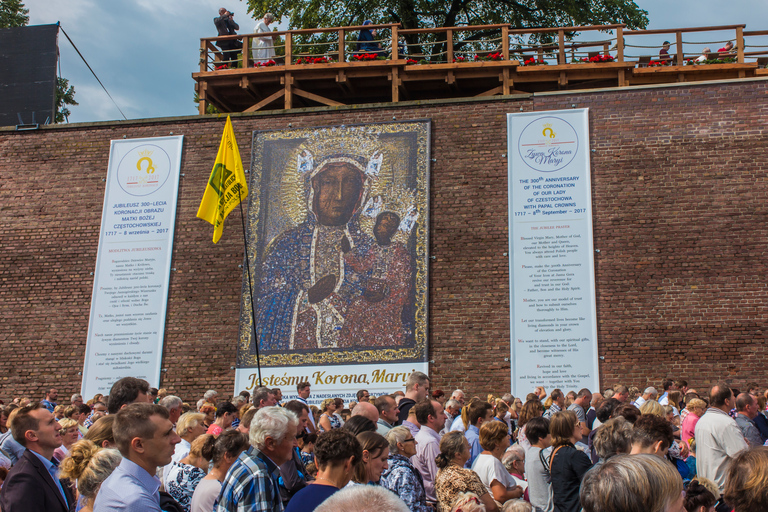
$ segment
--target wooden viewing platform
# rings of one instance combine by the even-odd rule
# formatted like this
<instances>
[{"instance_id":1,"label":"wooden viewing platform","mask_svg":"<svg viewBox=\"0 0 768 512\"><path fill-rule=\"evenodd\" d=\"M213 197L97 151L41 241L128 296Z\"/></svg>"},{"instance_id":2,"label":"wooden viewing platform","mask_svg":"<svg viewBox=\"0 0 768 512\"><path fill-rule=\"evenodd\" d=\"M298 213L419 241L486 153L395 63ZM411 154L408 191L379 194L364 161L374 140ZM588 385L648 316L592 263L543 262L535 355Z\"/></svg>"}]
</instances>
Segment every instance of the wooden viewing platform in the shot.
<instances>
[{"instance_id":1,"label":"wooden viewing platform","mask_svg":"<svg viewBox=\"0 0 768 512\"><path fill-rule=\"evenodd\" d=\"M768 46L752 45L750 41L768 35L768 31L744 31L745 25L737 25L659 30L627 30L624 25L515 29L508 25L463 26L405 30L396 24L367 25L384 33L377 38L388 57L378 60L357 61L359 54L355 51L357 36L363 26L356 26L271 32L267 37L274 36L277 55L269 66L254 65L250 50L257 34L201 38L200 71L192 74L200 100L199 111L202 115L209 104L224 112L251 112L263 109L288 109L300 106L361 104L366 103L498 95L559 90L583 89L768 76ZM215 43L239 38L244 44L238 68L223 68L222 53ZM685 41L692 34L717 32L719 39L710 43ZM669 58L660 65L659 50L664 39L670 41ZM711 47L707 63L693 64L706 45ZM326 58L329 62L308 64L298 63L308 56ZM716 53L728 40L736 45L730 53Z\"/></svg>"}]
</instances>

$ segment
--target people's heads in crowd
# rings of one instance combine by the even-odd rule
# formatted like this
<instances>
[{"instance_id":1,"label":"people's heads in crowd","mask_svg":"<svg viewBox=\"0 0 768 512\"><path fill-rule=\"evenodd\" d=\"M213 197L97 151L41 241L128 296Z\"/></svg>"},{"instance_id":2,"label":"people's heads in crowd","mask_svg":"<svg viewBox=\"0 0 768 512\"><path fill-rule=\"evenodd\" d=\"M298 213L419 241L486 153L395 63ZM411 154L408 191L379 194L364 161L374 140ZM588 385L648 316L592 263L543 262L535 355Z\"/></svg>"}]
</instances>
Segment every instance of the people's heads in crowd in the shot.
<instances>
[{"instance_id":1,"label":"people's heads in crowd","mask_svg":"<svg viewBox=\"0 0 768 512\"><path fill-rule=\"evenodd\" d=\"M254 407L250 407L246 412L242 414L237 430L243 434L248 435L250 431L250 426L253 418L258 411L258 409Z\"/></svg>"},{"instance_id":2,"label":"people's heads in crowd","mask_svg":"<svg viewBox=\"0 0 768 512\"><path fill-rule=\"evenodd\" d=\"M480 428L484 422L490 421L493 416L492 406L488 402L478 401L470 404L468 414L468 420L469 424Z\"/></svg>"},{"instance_id":3,"label":"people's heads in crowd","mask_svg":"<svg viewBox=\"0 0 768 512\"><path fill-rule=\"evenodd\" d=\"M550 431L552 438L552 445L555 447L574 443L581 440L582 435L578 419L575 412L566 410L567 411L560 411L552 415L550 422Z\"/></svg>"},{"instance_id":4,"label":"people's heads in crowd","mask_svg":"<svg viewBox=\"0 0 768 512\"><path fill-rule=\"evenodd\" d=\"M430 380L428 375L427 375L422 372L415 371L409 375L406 381L406 395L417 402L426 398L429 391Z\"/></svg>"},{"instance_id":5,"label":"people's heads in crowd","mask_svg":"<svg viewBox=\"0 0 768 512\"><path fill-rule=\"evenodd\" d=\"M352 416L349 420L345 422L342 428L347 430L353 434L353 435L357 435L363 432L376 432L376 424L369 419L363 416Z\"/></svg>"},{"instance_id":6,"label":"people's heads in crowd","mask_svg":"<svg viewBox=\"0 0 768 512\"><path fill-rule=\"evenodd\" d=\"M577 397L577 393L575 391L571 390L566 395L566 399L565 403L566 407L568 407L575 401Z\"/></svg>"},{"instance_id":7,"label":"people's heads in crowd","mask_svg":"<svg viewBox=\"0 0 768 512\"><path fill-rule=\"evenodd\" d=\"M311 390L311 386L309 382L304 381L297 384L297 392L299 397L305 400L309 397Z\"/></svg>"},{"instance_id":8,"label":"people's heads in crowd","mask_svg":"<svg viewBox=\"0 0 768 512\"><path fill-rule=\"evenodd\" d=\"M574 401L576 403L580 406L586 411L590 406L592 399L592 392L586 388L582 388L578 393Z\"/></svg>"},{"instance_id":9,"label":"people's heads in crowd","mask_svg":"<svg viewBox=\"0 0 768 512\"><path fill-rule=\"evenodd\" d=\"M693 413L697 416L702 416L706 410L707 405L705 401L698 398L693 398L687 402L686 409L690 412L688 413Z\"/></svg>"},{"instance_id":10,"label":"people's heads in crowd","mask_svg":"<svg viewBox=\"0 0 768 512\"><path fill-rule=\"evenodd\" d=\"M62 443L64 446L68 447L77 442L79 435L78 422L70 418L65 418L58 422L61 428L59 432L61 437Z\"/></svg>"},{"instance_id":11,"label":"people's heads in crowd","mask_svg":"<svg viewBox=\"0 0 768 512\"><path fill-rule=\"evenodd\" d=\"M760 387L758 383L754 382L748 382L745 387L747 393L748 393L756 397L760 394Z\"/></svg>"},{"instance_id":12,"label":"people's heads in crowd","mask_svg":"<svg viewBox=\"0 0 768 512\"><path fill-rule=\"evenodd\" d=\"M380 479L382 472L388 468L389 442L382 436L375 432L362 432L356 436L361 445L362 453L361 462L356 465L354 479L357 483L366 484L371 482L378 483Z\"/></svg>"},{"instance_id":13,"label":"people's heads in crowd","mask_svg":"<svg viewBox=\"0 0 768 512\"><path fill-rule=\"evenodd\" d=\"M443 469L452 463L454 463L462 467L470 457L469 444L463 432L459 431L452 431L444 435L441 439L439 445L440 453L436 459L436 464L439 469Z\"/></svg>"},{"instance_id":14,"label":"people's heads in crowd","mask_svg":"<svg viewBox=\"0 0 768 512\"><path fill-rule=\"evenodd\" d=\"M731 461L727 471L724 492L724 499L727 505L733 508L734 512L748 512L768 510L768 446L759 446L739 453Z\"/></svg>"},{"instance_id":15,"label":"people's heads in crowd","mask_svg":"<svg viewBox=\"0 0 768 512\"><path fill-rule=\"evenodd\" d=\"M100 418L90 427L84 437L84 439L89 440L99 447L104 448L116 448L117 446L114 439L113 432L113 424L115 419L115 415L108 415Z\"/></svg>"},{"instance_id":16,"label":"people's heads in crowd","mask_svg":"<svg viewBox=\"0 0 768 512\"><path fill-rule=\"evenodd\" d=\"M631 454L652 454L662 458L666 456L668 450L674 441L673 434L673 429L670 423L663 417L650 414L643 414L635 422L632 429Z\"/></svg>"},{"instance_id":17,"label":"people's heads in crowd","mask_svg":"<svg viewBox=\"0 0 768 512\"><path fill-rule=\"evenodd\" d=\"M547 393L544 387L542 386L537 386L534 391L534 393L539 400L543 400L547 397Z\"/></svg>"},{"instance_id":18,"label":"people's heads in crowd","mask_svg":"<svg viewBox=\"0 0 768 512\"><path fill-rule=\"evenodd\" d=\"M332 414L336 409L336 403L334 398L326 398L321 402L320 409L322 412Z\"/></svg>"},{"instance_id":19,"label":"people's heads in crowd","mask_svg":"<svg viewBox=\"0 0 768 512\"><path fill-rule=\"evenodd\" d=\"M356 437L351 433L343 429L334 429L318 437L314 447L315 460L318 470L325 472L334 468L340 469L347 482L339 482L345 485L352 479L355 469L362 458L362 448L360 443Z\"/></svg>"},{"instance_id":20,"label":"people's heads in crowd","mask_svg":"<svg viewBox=\"0 0 768 512\"><path fill-rule=\"evenodd\" d=\"M298 419L297 435L300 433L305 432L308 424L309 424L309 406L298 400L291 400L282 407L294 413Z\"/></svg>"},{"instance_id":21,"label":"people's heads in crowd","mask_svg":"<svg viewBox=\"0 0 768 512\"><path fill-rule=\"evenodd\" d=\"M294 413L281 407L272 406L260 408L252 420L249 435L250 444L263 453L279 466L291 459L293 450L296 445L296 436L299 420Z\"/></svg>"},{"instance_id":22,"label":"people's heads in crowd","mask_svg":"<svg viewBox=\"0 0 768 512\"><path fill-rule=\"evenodd\" d=\"M46 391L45 395L45 399L51 402L56 402L58 399L58 393L57 389L53 388L51 388Z\"/></svg>"},{"instance_id":23,"label":"people's heads in crowd","mask_svg":"<svg viewBox=\"0 0 768 512\"><path fill-rule=\"evenodd\" d=\"M234 420L237 419L238 411L234 404L228 401L222 401L217 404L215 415L217 421L221 423L222 428L229 428Z\"/></svg>"},{"instance_id":24,"label":"people's heads in crowd","mask_svg":"<svg viewBox=\"0 0 768 512\"><path fill-rule=\"evenodd\" d=\"M531 445L539 446L541 448L546 448L551 445L550 424L549 418L540 417L533 418L526 423L526 438Z\"/></svg>"},{"instance_id":25,"label":"people's heads in crowd","mask_svg":"<svg viewBox=\"0 0 768 512\"><path fill-rule=\"evenodd\" d=\"M513 499L511 500L507 500L503 505L500 512L532 512L533 508L530 503L520 499ZM466 509L462 509L461 508L462 512ZM466 511L469 512L469 510Z\"/></svg>"},{"instance_id":26,"label":"people's heads in crowd","mask_svg":"<svg viewBox=\"0 0 768 512\"><path fill-rule=\"evenodd\" d=\"M254 391L252 399L253 401L253 405L258 408L269 407L277 405L277 401L275 396L271 389L264 387L259 387Z\"/></svg>"},{"instance_id":27,"label":"people's heads in crowd","mask_svg":"<svg viewBox=\"0 0 768 512\"><path fill-rule=\"evenodd\" d=\"M211 404L215 404L218 398L218 393L216 390L210 389L205 392L203 398L204 402L210 403Z\"/></svg>"},{"instance_id":28,"label":"people's heads in crowd","mask_svg":"<svg viewBox=\"0 0 768 512\"><path fill-rule=\"evenodd\" d=\"M444 391L440 389L435 389L437 390L432 391L431 396L432 399L438 401L443 407L447 399L446 395Z\"/></svg>"},{"instance_id":29,"label":"people's heads in crowd","mask_svg":"<svg viewBox=\"0 0 768 512\"><path fill-rule=\"evenodd\" d=\"M390 455L400 455L409 458L416 454L416 448L417 442L409 429L402 426L398 426L389 430L385 437L389 443Z\"/></svg>"},{"instance_id":30,"label":"people's heads in crowd","mask_svg":"<svg viewBox=\"0 0 768 512\"><path fill-rule=\"evenodd\" d=\"M382 395L375 400L375 405L380 419L392 425L393 425L398 421L399 409L396 403L395 398L390 395Z\"/></svg>"},{"instance_id":31,"label":"people's heads in crowd","mask_svg":"<svg viewBox=\"0 0 768 512\"><path fill-rule=\"evenodd\" d=\"M554 404L557 404L561 409L565 408L565 396L563 392L558 388L554 388L543 404L543 406L546 410Z\"/></svg>"},{"instance_id":32,"label":"people's heads in crowd","mask_svg":"<svg viewBox=\"0 0 768 512\"><path fill-rule=\"evenodd\" d=\"M736 397L735 406L737 412L744 415L750 419L754 419L759 412L758 405L756 397L748 393L741 393Z\"/></svg>"},{"instance_id":33,"label":"people's heads in crowd","mask_svg":"<svg viewBox=\"0 0 768 512\"><path fill-rule=\"evenodd\" d=\"M629 399L629 390L626 386L617 384L613 389L614 393L613 398L617 400L622 403L626 403Z\"/></svg>"},{"instance_id":34,"label":"people's heads in crowd","mask_svg":"<svg viewBox=\"0 0 768 512\"><path fill-rule=\"evenodd\" d=\"M685 395L688 391L689 388L687 380L681 379L680 379L675 382L675 389L680 391L681 395Z\"/></svg>"},{"instance_id":35,"label":"people's heads in crowd","mask_svg":"<svg viewBox=\"0 0 768 512\"><path fill-rule=\"evenodd\" d=\"M70 401L71 405L76 406L82 405L83 403L83 399L81 394L76 393L71 396Z\"/></svg>"},{"instance_id":36,"label":"people's heads in crowd","mask_svg":"<svg viewBox=\"0 0 768 512\"><path fill-rule=\"evenodd\" d=\"M273 388L271 391L274 396L277 403L279 403L283 400L283 396L282 391L280 388Z\"/></svg>"},{"instance_id":37,"label":"people's heads in crowd","mask_svg":"<svg viewBox=\"0 0 768 512\"><path fill-rule=\"evenodd\" d=\"M409 512L408 506L393 493L381 486L369 485L356 485L347 487L335 493L316 507L315 512L379 512L383 511L392 512Z\"/></svg>"},{"instance_id":38,"label":"people's heads in crowd","mask_svg":"<svg viewBox=\"0 0 768 512\"><path fill-rule=\"evenodd\" d=\"M76 483L78 494L82 497L81 506L92 506L98 491L102 483L114 470L120 464L122 457L119 451L115 449L106 449L94 444L91 440L84 439L72 446L69 455L60 463L60 477Z\"/></svg>"},{"instance_id":39,"label":"people's heads in crowd","mask_svg":"<svg viewBox=\"0 0 768 512\"><path fill-rule=\"evenodd\" d=\"M169 410L169 418L172 423L176 424L178 420L182 413L182 401L179 397L172 395L167 395L159 401L159 404Z\"/></svg>"},{"instance_id":40,"label":"people's heads in crowd","mask_svg":"<svg viewBox=\"0 0 768 512\"><path fill-rule=\"evenodd\" d=\"M671 379L662 379L662 391L667 392L671 389L677 389L674 385L674 381Z\"/></svg>"},{"instance_id":41,"label":"people's heads in crowd","mask_svg":"<svg viewBox=\"0 0 768 512\"><path fill-rule=\"evenodd\" d=\"M593 439L593 445L598 456L603 460L607 460L617 454L625 454L630 453L633 425L620 416L607 420L595 433Z\"/></svg>"},{"instance_id":42,"label":"people's heads in crowd","mask_svg":"<svg viewBox=\"0 0 768 512\"><path fill-rule=\"evenodd\" d=\"M645 389L643 393L642 396L645 400L656 400L658 396L658 393L655 387L650 386L646 388Z\"/></svg>"},{"instance_id":43,"label":"people's heads in crowd","mask_svg":"<svg viewBox=\"0 0 768 512\"><path fill-rule=\"evenodd\" d=\"M653 415L661 417L666 417L666 413L663 406L662 406L655 400L647 400L640 408L640 412L644 415Z\"/></svg>"},{"instance_id":44,"label":"people's heads in crowd","mask_svg":"<svg viewBox=\"0 0 768 512\"><path fill-rule=\"evenodd\" d=\"M686 489L684 504L686 512L710 512L714 507L717 502L717 498L710 489L694 478L689 484Z\"/></svg>"},{"instance_id":45,"label":"people's heads in crowd","mask_svg":"<svg viewBox=\"0 0 768 512\"><path fill-rule=\"evenodd\" d=\"M451 395L451 399L452 399L456 400L463 408L463 406L465 402L465 393L460 389L455 389Z\"/></svg>"},{"instance_id":46,"label":"people's heads in crowd","mask_svg":"<svg viewBox=\"0 0 768 512\"><path fill-rule=\"evenodd\" d=\"M357 416L363 416L369 419L375 423L378 422L379 417L379 413L375 405L369 402L365 401L363 402L359 402L352 411L352 417Z\"/></svg>"},{"instance_id":47,"label":"people's heads in crowd","mask_svg":"<svg viewBox=\"0 0 768 512\"><path fill-rule=\"evenodd\" d=\"M606 400L614 397L615 392L614 392L613 388L607 388L609 389L605 389L602 394L604 399Z\"/></svg>"},{"instance_id":48,"label":"people's heads in crowd","mask_svg":"<svg viewBox=\"0 0 768 512\"><path fill-rule=\"evenodd\" d=\"M617 455L586 474L581 484L580 499L584 512L676 512L682 510L683 494L683 482L677 470L667 461L661 458L646 454L639 455Z\"/></svg>"},{"instance_id":49,"label":"people's heads in crowd","mask_svg":"<svg viewBox=\"0 0 768 512\"><path fill-rule=\"evenodd\" d=\"M605 400L602 394L598 392L596 392L592 394L592 395L590 403L590 406L595 409Z\"/></svg>"},{"instance_id":50,"label":"people's heads in crowd","mask_svg":"<svg viewBox=\"0 0 768 512\"><path fill-rule=\"evenodd\" d=\"M413 406L412 410L413 410L419 425L428 427L438 433L443 427L445 423L445 416L441 405L435 400L424 399Z\"/></svg>"},{"instance_id":51,"label":"people's heads in crowd","mask_svg":"<svg viewBox=\"0 0 768 512\"><path fill-rule=\"evenodd\" d=\"M624 403L615 408L611 416L612 417L618 417L620 416L632 424L640 417L641 413L639 409L633 405L629 403Z\"/></svg>"},{"instance_id":52,"label":"people's heads in crowd","mask_svg":"<svg viewBox=\"0 0 768 512\"><path fill-rule=\"evenodd\" d=\"M115 417L113 425L113 435L118 448L123 457L128 459L140 466L152 474L158 466L164 466L170 463L176 444L181 440L174 430L169 418L168 410L160 405L145 403L133 403L121 408Z\"/></svg>"},{"instance_id":53,"label":"people's heads in crowd","mask_svg":"<svg viewBox=\"0 0 768 512\"><path fill-rule=\"evenodd\" d=\"M210 466L212 455L216 440L216 436L209 434L205 434L198 437L191 443L189 453L186 458L188 464L199 468L205 471L207 471Z\"/></svg>"},{"instance_id":54,"label":"people's heads in crowd","mask_svg":"<svg viewBox=\"0 0 768 512\"><path fill-rule=\"evenodd\" d=\"M520 411L518 421L518 425L521 429L528 421L535 417L538 417L542 415L544 411L543 407L540 401L536 397L535 399L526 401L522 408L521 413Z\"/></svg>"},{"instance_id":55,"label":"people's heads in crowd","mask_svg":"<svg viewBox=\"0 0 768 512\"><path fill-rule=\"evenodd\" d=\"M499 398L500 399L496 399L494 410L494 416L501 419L504 419L509 409L508 403Z\"/></svg>"},{"instance_id":56,"label":"people's heads in crowd","mask_svg":"<svg viewBox=\"0 0 768 512\"><path fill-rule=\"evenodd\" d=\"M729 411L733 406L733 396L734 394L729 386L723 383L717 383L710 389L709 398L709 407L718 408L725 411Z\"/></svg>"},{"instance_id":57,"label":"people's heads in crowd","mask_svg":"<svg viewBox=\"0 0 768 512\"><path fill-rule=\"evenodd\" d=\"M10 419L11 432L15 441L30 450L50 458L54 450L62 444L60 432L61 427L52 414L38 402L30 404L13 410Z\"/></svg>"},{"instance_id":58,"label":"people's heads in crowd","mask_svg":"<svg viewBox=\"0 0 768 512\"><path fill-rule=\"evenodd\" d=\"M176 424L176 433L183 439L190 442L207 431L204 424L205 416L203 413L189 412L180 416L180 417Z\"/></svg>"},{"instance_id":59,"label":"people's heads in crowd","mask_svg":"<svg viewBox=\"0 0 768 512\"><path fill-rule=\"evenodd\" d=\"M498 449L505 449L509 447L509 436L508 427L505 422L495 421L489 421L481 425L479 433L479 442L483 449L492 452Z\"/></svg>"},{"instance_id":60,"label":"people's heads in crowd","mask_svg":"<svg viewBox=\"0 0 768 512\"><path fill-rule=\"evenodd\" d=\"M603 400L601 404L597 407L595 411L596 417L601 423L604 423L610 419L613 413L622 403L618 400L614 398L609 398L604 400Z\"/></svg>"},{"instance_id":61,"label":"people's heads in crowd","mask_svg":"<svg viewBox=\"0 0 768 512\"><path fill-rule=\"evenodd\" d=\"M516 443L513 445L508 447L505 451L502 457L502 463L507 471L512 475L516 475L520 477L524 477L525 469L525 461L526 453L523 447Z\"/></svg>"},{"instance_id":62,"label":"people's heads in crowd","mask_svg":"<svg viewBox=\"0 0 768 512\"><path fill-rule=\"evenodd\" d=\"M207 403L199 408L199 412L204 415L204 420L205 424L210 425L215 421L216 407Z\"/></svg>"},{"instance_id":63,"label":"people's heads in crowd","mask_svg":"<svg viewBox=\"0 0 768 512\"><path fill-rule=\"evenodd\" d=\"M201 454L203 458L212 462L213 467L221 469L228 469L241 453L247 449L249 445L247 436L236 430L226 430L216 437L214 443L204 444Z\"/></svg>"},{"instance_id":64,"label":"people's heads in crowd","mask_svg":"<svg viewBox=\"0 0 768 512\"><path fill-rule=\"evenodd\" d=\"M145 380L132 377L124 377L113 384L111 388L107 405L109 414L115 414L123 407L129 404L136 403L147 403L150 401L149 394L150 384Z\"/></svg>"},{"instance_id":65,"label":"people's heads in crowd","mask_svg":"<svg viewBox=\"0 0 768 512\"><path fill-rule=\"evenodd\" d=\"M357 391L356 396L358 403L367 402L369 402L370 398L370 394L368 390L362 389Z\"/></svg>"}]
</instances>

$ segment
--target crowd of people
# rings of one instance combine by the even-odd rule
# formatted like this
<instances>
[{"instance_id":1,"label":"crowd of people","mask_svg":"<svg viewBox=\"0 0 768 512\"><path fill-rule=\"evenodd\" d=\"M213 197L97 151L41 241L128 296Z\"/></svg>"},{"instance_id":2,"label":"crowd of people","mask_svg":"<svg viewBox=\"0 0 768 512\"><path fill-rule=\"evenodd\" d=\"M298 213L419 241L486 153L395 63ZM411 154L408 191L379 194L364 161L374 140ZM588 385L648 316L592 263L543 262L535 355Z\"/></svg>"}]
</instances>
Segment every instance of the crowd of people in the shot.
<instances>
[{"instance_id":1,"label":"crowd of people","mask_svg":"<svg viewBox=\"0 0 768 512\"><path fill-rule=\"evenodd\" d=\"M192 405L139 379L127 377L115 382L108 396L97 395L85 403L79 394L71 396L68 405L58 404L58 390L50 388L41 401L18 397L0 412L0 508L3 512L82 511L201 512L254 511L530 512L707 512L768 510L768 421L765 392L752 383L743 394L720 382L701 395L682 381L663 380L660 393L654 386L641 390L621 385L599 392L537 388L523 398L506 395L467 398L463 391L430 390L430 376L416 371L409 376L403 391L375 397L363 388L346 408L342 398L325 398L318 407L310 404L311 383L298 383L296 400L283 401L281 390L262 387L222 401L213 389Z\"/></svg>"}]
</instances>

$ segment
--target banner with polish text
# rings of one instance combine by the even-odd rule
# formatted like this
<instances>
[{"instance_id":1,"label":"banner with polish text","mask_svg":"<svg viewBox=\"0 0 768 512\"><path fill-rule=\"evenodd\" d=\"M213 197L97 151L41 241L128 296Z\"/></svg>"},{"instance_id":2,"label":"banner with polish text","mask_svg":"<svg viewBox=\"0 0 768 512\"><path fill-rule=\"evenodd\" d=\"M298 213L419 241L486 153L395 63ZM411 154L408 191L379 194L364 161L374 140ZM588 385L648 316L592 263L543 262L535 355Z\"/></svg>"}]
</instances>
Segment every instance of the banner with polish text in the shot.
<instances>
[{"instance_id":1,"label":"banner with polish text","mask_svg":"<svg viewBox=\"0 0 768 512\"><path fill-rule=\"evenodd\" d=\"M183 136L165 137L111 141L100 234L95 270L81 391L83 397L91 397L98 393L108 394L113 384L122 377L131 376L147 380L151 386L159 387L165 324L183 141Z\"/></svg>"},{"instance_id":2,"label":"banner with polish text","mask_svg":"<svg viewBox=\"0 0 768 512\"><path fill-rule=\"evenodd\" d=\"M557 387L565 391L586 388L596 392L599 383L592 218L590 148L588 129L588 109L508 114L509 210L511 375L512 391L515 396L523 396L542 385L548 392Z\"/></svg>"}]
</instances>

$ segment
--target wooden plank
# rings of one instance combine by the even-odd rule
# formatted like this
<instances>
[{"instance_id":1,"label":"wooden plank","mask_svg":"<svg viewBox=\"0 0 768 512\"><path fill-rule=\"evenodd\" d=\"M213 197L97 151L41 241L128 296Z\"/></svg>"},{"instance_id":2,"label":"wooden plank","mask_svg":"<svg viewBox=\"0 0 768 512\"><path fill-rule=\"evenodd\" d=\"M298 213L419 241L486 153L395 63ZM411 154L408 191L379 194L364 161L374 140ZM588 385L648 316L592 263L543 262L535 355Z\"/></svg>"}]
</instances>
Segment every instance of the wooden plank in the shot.
<instances>
[{"instance_id":1,"label":"wooden plank","mask_svg":"<svg viewBox=\"0 0 768 512\"><path fill-rule=\"evenodd\" d=\"M744 46L743 27L737 27L736 30L737 59L737 63L744 63Z\"/></svg>"},{"instance_id":2,"label":"wooden plank","mask_svg":"<svg viewBox=\"0 0 768 512\"><path fill-rule=\"evenodd\" d=\"M309 92L299 88L294 87L292 90L293 94L309 99L328 106L340 106L345 104L337 102Z\"/></svg>"},{"instance_id":3,"label":"wooden plank","mask_svg":"<svg viewBox=\"0 0 768 512\"><path fill-rule=\"evenodd\" d=\"M506 67L502 72L502 95L510 95L510 70Z\"/></svg>"},{"instance_id":4,"label":"wooden plank","mask_svg":"<svg viewBox=\"0 0 768 512\"><path fill-rule=\"evenodd\" d=\"M717 26L695 27L672 29L637 30L625 31L624 35L639 35L662 34L668 34L675 31L686 32L700 32L724 30L732 30L738 27L744 28L746 24L741 24L739 25L727 25Z\"/></svg>"},{"instance_id":5,"label":"wooden plank","mask_svg":"<svg viewBox=\"0 0 768 512\"><path fill-rule=\"evenodd\" d=\"M199 115L203 115L206 114L207 108L207 97L206 93L207 87L207 83L203 82L197 84L199 101L198 106L199 111Z\"/></svg>"},{"instance_id":6,"label":"wooden plank","mask_svg":"<svg viewBox=\"0 0 768 512\"><path fill-rule=\"evenodd\" d=\"M391 94L393 103L399 102L399 87L400 83L399 74L399 68L393 68L391 74Z\"/></svg>"},{"instance_id":7,"label":"wooden plank","mask_svg":"<svg viewBox=\"0 0 768 512\"><path fill-rule=\"evenodd\" d=\"M502 29L502 49L503 57L505 61L509 61L509 27L505 25Z\"/></svg>"},{"instance_id":8,"label":"wooden plank","mask_svg":"<svg viewBox=\"0 0 768 512\"><path fill-rule=\"evenodd\" d=\"M246 69L250 67L251 52L250 51L251 42L251 38L247 37L243 37L242 56L242 67Z\"/></svg>"},{"instance_id":9,"label":"wooden plank","mask_svg":"<svg viewBox=\"0 0 768 512\"><path fill-rule=\"evenodd\" d=\"M503 90L502 86L499 86L492 89L476 95L476 97L491 96L499 94L503 92Z\"/></svg>"},{"instance_id":10,"label":"wooden plank","mask_svg":"<svg viewBox=\"0 0 768 512\"><path fill-rule=\"evenodd\" d=\"M346 62L346 54L345 56L346 46L345 35L346 33L344 28L338 30L338 54L337 59L339 63Z\"/></svg>"},{"instance_id":11,"label":"wooden plank","mask_svg":"<svg viewBox=\"0 0 768 512\"><path fill-rule=\"evenodd\" d=\"M285 94L285 89L281 89L273 94L245 110L243 112L254 112L260 109L278 99Z\"/></svg>"},{"instance_id":12,"label":"wooden plank","mask_svg":"<svg viewBox=\"0 0 768 512\"><path fill-rule=\"evenodd\" d=\"M285 36L285 66L289 66L293 64L292 41L292 34L290 33Z\"/></svg>"},{"instance_id":13,"label":"wooden plank","mask_svg":"<svg viewBox=\"0 0 768 512\"><path fill-rule=\"evenodd\" d=\"M286 72L284 78L284 101L285 109L287 110L292 108L293 100L293 96L292 92L293 88L293 78L290 72Z\"/></svg>"},{"instance_id":14,"label":"wooden plank","mask_svg":"<svg viewBox=\"0 0 768 512\"><path fill-rule=\"evenodd\" d=\"M398 27L393 25L391 33L391 58L393 61L397 61L401 60L399 55L398 36Z\"/></svg>"},{"instance_id":15,"label":"wooden plank","mask_svg":"<svg viewBox=\"0 0 768 512\"><path fill-rule=\"evenodd\" d=\"M453 31L449 28L446 32L447 56L447 63L453 63L454 57L453 35Z\"/></svg>"},{"instance_id":16,"label":"wooden plank","mask_svg":"<svg viewBox=\"0 0 768 512\"><path fill-rule=\"evenodd\" d=\"M617 36L617 61L623 64L624 60L624 46L623 27L619 27L616 32Z\"/></svg>"},{"instance_id":17,"label":"wooden plank","mask_svg":"<svg viewBox=\"0 0 768 512\"><path fill-rule=\"evenodd\" d=\"M677 65L681 66L684 64L683 43L682 32L676 30L676 49Z\"/></svg>"},{"instance_id":18,"label":"wooden plank","mask_svg":"<svg viewBox=\"0 0 768 512\"><path fill-rule=\"evenodd\" d=\"M206 41L201 41L200 56L200 72L204 72L208 71L207 66L208 55L207 50L208 46Z\"/></svg>"},{"instance_id":19,"label":"wooden plank","mask_svg":"<svg viewBox=\"0 0 768 512\"><path fill-rule=\"evenodd\" d=\"M564 37L564 30L560 29L558 32L558 64L566 64L565 58Z\"/></svg>"}]
</instances>

